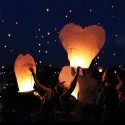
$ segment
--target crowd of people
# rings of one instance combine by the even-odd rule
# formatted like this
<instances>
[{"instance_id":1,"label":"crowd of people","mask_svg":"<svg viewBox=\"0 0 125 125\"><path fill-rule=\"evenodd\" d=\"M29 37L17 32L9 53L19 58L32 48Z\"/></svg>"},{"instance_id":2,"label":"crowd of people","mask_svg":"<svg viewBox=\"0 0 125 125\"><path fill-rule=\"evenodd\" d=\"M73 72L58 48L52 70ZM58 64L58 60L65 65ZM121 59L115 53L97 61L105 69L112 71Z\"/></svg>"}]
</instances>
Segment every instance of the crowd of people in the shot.
<instances>
[{"instance_id":1,"label":"crowd of people","mask_svg":"<svg viewBox=\"0 0 125 125\"><path fill-rule=\"evenodd\" d=\"M103 71L100 76L96 76L96 72L92 68L84 69L78 66L76 70L72 67L71 66L71 70L73 77L73 78L70 83L66 84L66 81L62 81L60 84L58 80L53 80L54 83L49 84L47 83L42 83L37 76L37 72L36 75L31 67L29 70L31 73L34 79L34 92L30 95L26 96L26 95L18 97L20 96L17 95L17 99L16 103L14 103L15 110L12 110L12 114L11 112L10 103L6 103L9 105L3 104L5 108L4 109L2 114L3 120L18 121L103 121L101 122L108 121L125 121L125 73L121 72L123 71L119 69L117 71L112 68ZM79 84L79 90L77 94L77 98L75 98L72 94L77 84ZM13 96L18 92L15 92L17 91L13 92ZM15 98L12 99L15 100ZM81 73L82 70L82 75ZM67 76L69 75L68 73ZM19 107L21 108L16 108Z\"/></svg>"},{"instance_id":2,"label":"crowd of people","mask_svg":"<svg viewBox=\"0 0 125 125\"><path fill-rule=\"evenodd\" d=\"M65 86L65 81L62 82L57 84L53 87L50 86L48 87L39 82L32 68L30 68L30 70L33 76L35 83L36 87L37 87L42 91L45 93L41 96L40 94L36 92L35 95L41 100L41 104L37 119L39 121L44 121L48 120L52 121L54 120L83 121L124 121L125 119L125 91L124 74L119 70L118 69L117 73L111 68L112 69L105 70L100 81L96 78L94 76L93 68L83 69L81 67L77 67L76 73L73 67L71 71L75 73L73 80L69 84ZM77 81L79 84L79 88L78 97L77 99L73 96L71 94L75 88ZM79 75L80 69L83 73L83 75ZM98 84L102 84L101 86Z\"/></svg>"}]
</instances>

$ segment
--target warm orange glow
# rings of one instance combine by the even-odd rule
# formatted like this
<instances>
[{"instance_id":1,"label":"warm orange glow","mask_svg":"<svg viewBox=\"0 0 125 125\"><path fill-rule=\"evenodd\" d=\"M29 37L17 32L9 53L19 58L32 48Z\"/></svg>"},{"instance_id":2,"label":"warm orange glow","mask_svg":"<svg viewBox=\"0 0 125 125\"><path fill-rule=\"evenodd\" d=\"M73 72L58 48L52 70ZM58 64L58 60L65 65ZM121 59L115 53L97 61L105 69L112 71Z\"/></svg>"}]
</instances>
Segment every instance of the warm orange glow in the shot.
<instances>
[{"instance_id":1,"label":"warm orange glow","mask_svg":"<svg viewBox=\"0 0 125 125\"><path fill-rule=\"evenodd\" d=\"M34 84L34 80L30 71L29 72L29 68L32 67L34 70L36 74L36 65L34 60L31 55L27 54L25 55L19 54L19 55L16 60L15 63L14 68L17 81L19 90L19 92L25 92L32 91L33 89Z\"/></svg>"},{"instance_id":2,"label":"warm orange glow","mask_svg":"<svg viewBox=\"0 0 125 125\"><path fill-rule=\"evenodd\" d=\"M70 65L71 67L75 67L80 66L81 67L88 68L92 60L92 57L90 56L85 55L82 51L82 49L69 49L67 50L68 54L68 58L70 61ZM83 58L84 57L86 58Z\"/></svg>"},{"instance_id":3,"label":"warm orange glow","mask_svg":"<svg viewBox=\"0 0 125 125\"><path fill-rule=\"evenodd\" d=\"M67 88L68 84L69 86L74 77L75 73L72 73L72 71L70 66L64 66L61 71L59 75L59 81L60 83L64 81L65 81L65 82L64 86L65 84ZM72 95L77 99L79 88L79 86L78 81L74 90L71 95Z\"/></svg>"},{"instance_id":4,"label":"warm orange glow","mask_svg":"<svg viewBox=\"0 0 125 125\"><path fill-rule=\"evenodd\" d=\"M103 71L103 67L98 67L98 71L101 73Z\"/></svg>"},{"instance_id":5,"label":"warm orange glow","mask_svg":"<svg viewBox=\"0 0 125 125\"><path fill-rule=\"evenodd\" d=\"M70 62L70 66L76 67L77 66L81 66L83 68L88 68L92 61L99 52L102 47L103 47L105 40L105 33L104 29L100 26L93 25L88 27L84 29L81 27L72 23L68 23L70 24L65 25L60 32L59 37L62 44L68 55L68 58Z\"/></svg>"}]
</instances>

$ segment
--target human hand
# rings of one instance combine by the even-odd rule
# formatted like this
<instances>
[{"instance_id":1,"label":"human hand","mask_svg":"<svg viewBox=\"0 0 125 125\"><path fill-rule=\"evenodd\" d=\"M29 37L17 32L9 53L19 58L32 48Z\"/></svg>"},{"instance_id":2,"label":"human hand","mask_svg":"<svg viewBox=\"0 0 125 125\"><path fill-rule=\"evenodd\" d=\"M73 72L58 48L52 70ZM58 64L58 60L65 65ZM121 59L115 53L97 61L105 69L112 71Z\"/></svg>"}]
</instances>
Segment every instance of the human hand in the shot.
<instances>
[{"instance_id":1,"label":"human hand","mask_svg":"<svg viewBox=\"0 0 125 125\"><path fill-rule=\"evenodd\" d=\"M79 65L77 68L77 74L80 70L81 69L82 69Z\"/></svg>"}]
</instances>

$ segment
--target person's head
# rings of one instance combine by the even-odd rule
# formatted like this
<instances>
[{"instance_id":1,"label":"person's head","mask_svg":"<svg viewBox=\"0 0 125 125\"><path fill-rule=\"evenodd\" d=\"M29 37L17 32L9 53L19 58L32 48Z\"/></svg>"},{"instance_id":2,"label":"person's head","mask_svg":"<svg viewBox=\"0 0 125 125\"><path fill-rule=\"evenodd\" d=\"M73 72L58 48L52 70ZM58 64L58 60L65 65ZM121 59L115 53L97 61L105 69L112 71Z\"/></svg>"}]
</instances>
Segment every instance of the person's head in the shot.
<instances>
[{"instance_id":1,"label":"person's head","mask_svg":"<svg viewBox=\"0 0 125 125\"><path fill-rule=\"evenodd\" d=\"M119 82L124 81L124 73L120 70L118 71L117 72L117 79Z\"/></svg>"},{"instance_id":2,"label":"person's head","mask_svg":"<svg viewBox=\"0 0 125 125\"><path fill-rule=\"evenodd\" d=\"M117 80L116 73L115 73L113 68L109 68L111 69L106 70L103 75L102 77L102 81L105 82L109 83L108 84L116 86L116 85L118 81Z\"/></svg>"},{"instance_id":3,"label":"person's head","mask_svg":"<svg viewBox=\"0 0 125 125\"><path fill-rule=\"evenodd\" d=\"M92 76L93 72L93 69L89 67L88 69L85 69L85 75L88 76Z\"/></svg>"},{"instance_id":4,"label":"person's head","mask_svg":"<svg viewBox=\"0 0 125 125\"><path fill-rule=\"evenodd\" d=\"M68 90L69 89L69 85L65 83L67 82L64 81L59 83L55 86L56 91L58 94L62 94L63 92Z\"/></svg>"}]
</instances>

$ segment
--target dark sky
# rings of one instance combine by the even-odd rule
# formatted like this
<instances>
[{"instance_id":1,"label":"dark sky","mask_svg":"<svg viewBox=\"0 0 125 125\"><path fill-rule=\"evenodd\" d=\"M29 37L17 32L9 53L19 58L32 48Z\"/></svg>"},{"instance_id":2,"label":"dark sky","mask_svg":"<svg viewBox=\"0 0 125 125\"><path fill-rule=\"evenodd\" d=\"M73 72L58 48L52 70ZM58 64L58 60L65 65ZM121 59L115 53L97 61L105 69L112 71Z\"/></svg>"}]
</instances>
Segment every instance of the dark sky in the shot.
<instances>
[{"instance_id":1,"label":"dark sky","mask_svg":"<svg viewBox=\"0 0 125 125\"><path fill-rule=\"evenodd\" d=\"M74 23L83 27L86 27L90 25L100 25L105 29L106 33L106 39L105 44L103 48L100 52L98 56L93 60L93 66L98 66L111 67L116 65L119 66L124 67L125 61L125 0L0 0L0 65L9 65L13 66L16 58L17 58L18 54L22 53L23 54L30 53L33 57L37 64L41 63L50 66L57 67L61 67L65 65L69 65L66 52L62 46L59 40L59 33L61 29L65 24L70 23Z\"/></svg>"}]
</instances>

